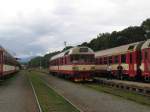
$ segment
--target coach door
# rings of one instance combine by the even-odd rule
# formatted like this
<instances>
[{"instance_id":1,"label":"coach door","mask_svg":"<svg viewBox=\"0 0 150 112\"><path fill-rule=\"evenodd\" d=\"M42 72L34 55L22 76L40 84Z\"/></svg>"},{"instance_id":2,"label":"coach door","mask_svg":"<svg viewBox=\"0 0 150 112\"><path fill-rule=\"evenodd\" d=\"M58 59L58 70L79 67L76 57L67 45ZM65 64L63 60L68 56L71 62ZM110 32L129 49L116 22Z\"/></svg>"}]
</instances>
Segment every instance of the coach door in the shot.
<instances>
[{"instance_id":1,"label":"coach door","mask_svg":"<svg viewBox=\"0 0 150 112\"><path fill-rule=\"evenodd\" d=\"M137 45L136 50L136 70L138 70L138 69L142 64L142 50L141 49L144 43L145 42L141 42ZM137 74L141 76L143 74L139 74L139 73Z\"/></svg>"},{"instance_id":2,"label":"coach door","mask_svg":"<svg viewBox=\"0 0 150 112\"><path fill-rule=\"evenodd\" d=\"M129 55L129 76L132 77L133 77L134 73L134 67L133 58L133 54L132 51Z\"/></svg>"}]
</instances>

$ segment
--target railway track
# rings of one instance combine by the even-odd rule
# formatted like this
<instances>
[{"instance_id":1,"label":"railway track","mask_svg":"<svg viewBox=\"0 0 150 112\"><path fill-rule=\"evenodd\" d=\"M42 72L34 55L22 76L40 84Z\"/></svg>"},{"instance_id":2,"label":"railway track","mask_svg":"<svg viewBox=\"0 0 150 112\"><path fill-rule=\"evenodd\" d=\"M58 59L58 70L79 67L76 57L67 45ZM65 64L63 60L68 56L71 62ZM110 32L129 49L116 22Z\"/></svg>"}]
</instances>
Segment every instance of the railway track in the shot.
<instances>
[{"instance_id":1,"label":"railway track","mask_svg":"<svg viewBox=\"0 0 150 112\"><path fill-rule=\"evenodd\" d=\"M74 107L80 112L84 112L82 110L75 105L67 98L63 95L59 93L52 87L46 82L42 79L44 84L48 86L46 87L48 87L54 91L59 95L62 97Z\"/></svg>"},{"instance_id":2,"label":"railway track","mask_svg":"<svg viewBox=\"0 0 150 112\"><path fill-rule=\"evenodd\" d=\"M38 112L43 112L40 104L36 93L32 82L30 78L28 76L28 79L32 88L35 98L38 108Z\"/></svg>"},{"instance_id":3,"label":"railway track","mask_svg":"<svg viewBox=\"0 0 150 112\"><path fill-rule=\"evenodd\" d=\"M143 112L147 112L147 111L143 109L146 107L144 103L140 103L132 102L135 100L130 100L127 98L123 98L125 97L120 98L116 95L110 94L106 94L106 92L96 90L96 91L88 87L87 88L87 84L91 85L95 83L75 83L59 78L49 75L47 75L41 74L41 79L48 84L48 86L52 87L54 90L62 96L64 96L68 99L79 108L85 112L97 112L102 111L102 112L107 110L114 112L119 112L121 108L121 110L126 109L126 112L129 112L134 110L136 112L141 112L141 108L143 108L142 110ZM134 95L131 97L135 98ZM98 88L102 86L97 86ZM136 110L135 107L138 107ZM117 106L120 105L119 107ZM98 85L97 83L96 85ZM126 93L128 93L127 91ZM143 97L145 97L144 95ZM141 105L142 104L144 105Z\"/></svg>"},{"instance_id":4,"label":"railway track","mask_svg":"<svg viewBox=\"0 0 150 112\"><path fill-rule=\"evenodd\" d=\"M129 81L114 80L107 80L106 78L102 78L96 77L94 79L96 83L103 85L106 85L107 86L116 88L132 92L143 95L148 96L150 97L150 84L148 83L133 82Z\"/></svg>"},{"instance_id":5,"label":"railway track","mask_svg":"<svg viewBox=\"0 0 150 112\"><path fill-rule=\"evenodd\" d=\"M41 76L37 73L30 71L31 72L26 72L26 73L28 76L29 81L33 91L36 101L36 102L38 106L38 112L47 112L51 111L54 112L52 111L61 112L82 112L79 108L74 105L74 104L61 94L60 94L54 89L46 82L41 78L40 78Z\"/></svg>"},{"instance_id":6,"label":"railway track","mask_svg":"<svg viewBox=\"0 0 150 112\"><path fill-rule=\"evenodd\" d=\"M108 80L105 78L103 78L95 77L94 80L96 83L107 86L116 88L132 92L143 95L148 96L150 97L150 84L148 83L144 83L129 81L116 80L112 79L114 80ZM48 72L46 71L37 71L43 73L48 74Z\"/></svg>"}]
</instances>

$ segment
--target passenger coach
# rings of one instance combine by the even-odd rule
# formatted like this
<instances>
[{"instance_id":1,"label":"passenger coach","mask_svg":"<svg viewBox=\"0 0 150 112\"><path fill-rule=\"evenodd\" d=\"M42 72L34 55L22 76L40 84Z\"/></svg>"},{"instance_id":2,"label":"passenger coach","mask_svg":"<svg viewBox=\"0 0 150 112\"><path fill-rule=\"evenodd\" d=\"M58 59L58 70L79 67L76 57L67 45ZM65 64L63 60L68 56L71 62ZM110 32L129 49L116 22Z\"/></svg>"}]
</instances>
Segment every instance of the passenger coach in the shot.
<instances>
[{"instance_id":1,"label":"passenger coach","mask_svg":"<svg viewBox=\"0 0 150 112\"><path fill-rule=\"evenodd\" d=\"M95 70L94 51L87 47L75 47L56 55L50 59L49 64L49 72L52 74L64 77L71 80L76 81L92 81L93 79L93 74Z\"/></svg>"},{"instance_id":2,"label":"passenger coach","mask_svg":"<svg viewBox=\"0 0 150 112\"><path fill-rule=\"evenodd\" d=\"M4 48L0 46L0 79L2 79L8 76L13 73L17 72L19 69L20 65L13 56L10 55Z\"/></svg>"},{"instance_id":3,"label":"passenger coach","mask_svg":"<svg viewBox=\"0 0 150 112\"><path fill-rule=\"evenodd\" d=\"M96 71L97 75L103 74L104 73L106 77L106 75L107 65L109 64L111 66L112 70L112 75L115 77L117 77L117 68L120 64L123 68L123 78L136 79L138 78L136 77L140 77L141 81L143 79L147 81L149 80L150 82L150 40L146 40L148 41L144 41L130 44L105 50L99 51L95 53L96 63ZM138 72L139 68L141 71L142 72Z\"/></svg>"}]
</instances>

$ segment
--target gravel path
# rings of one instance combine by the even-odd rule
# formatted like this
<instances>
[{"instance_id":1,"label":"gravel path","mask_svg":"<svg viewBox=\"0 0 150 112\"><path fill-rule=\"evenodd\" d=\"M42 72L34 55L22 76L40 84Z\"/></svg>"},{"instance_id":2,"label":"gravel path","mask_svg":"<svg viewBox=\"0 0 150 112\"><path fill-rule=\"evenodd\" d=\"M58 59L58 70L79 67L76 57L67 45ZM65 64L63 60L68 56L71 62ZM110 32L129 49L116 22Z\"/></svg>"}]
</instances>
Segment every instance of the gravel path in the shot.
<instances>
[{"instance_id":1,"label":"gravel path","mask_svg":"<svg viewBox=\"0 0 150 112\"><path fill-rule=\"evenodd\" d=\"M150 112L150 107L139 104L122 98L108 94L104 93L97 92L96 90L93 90L89 88L83 86L83 85L72 83L71 82L59 79L59 78L48 75L43 75L45 74L41 75L46 82L56 91L60 94L62 95L71 101L72 103L85 112Z\"/></svg>"},{"instance_id":2,"label":"gravel path","mask_svg":"<svg viewBox=\"0 0 150 112\"><path fill-rule=\"evenodd\" d=\"M0 85L0 112L38 112L37 106L34 95L33 96L33 92L30 84L27 78L27 76L26 76L22 73L18 73L18 74L10 79L9 78L6 82L2 82L5 84Z\"/></svg>"}]
</instances>

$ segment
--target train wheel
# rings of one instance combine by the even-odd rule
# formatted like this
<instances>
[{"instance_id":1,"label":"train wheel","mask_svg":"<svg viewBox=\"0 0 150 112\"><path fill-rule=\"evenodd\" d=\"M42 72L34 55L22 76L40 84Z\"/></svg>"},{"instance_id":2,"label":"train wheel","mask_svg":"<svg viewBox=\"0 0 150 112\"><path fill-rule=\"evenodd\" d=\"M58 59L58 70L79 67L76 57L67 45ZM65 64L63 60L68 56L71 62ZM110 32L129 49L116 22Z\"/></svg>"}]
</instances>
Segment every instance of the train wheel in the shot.
<instances>
[{"instance_id":1,"label":"train wheel","mask_svg":"<svg viewBox=\"0 0 150 112\"><path fill-rule=\"evenodd\" d=\"M150 77L145 76L144 79L145 82L150 82Z\"/></svg>"}]
</instances>

